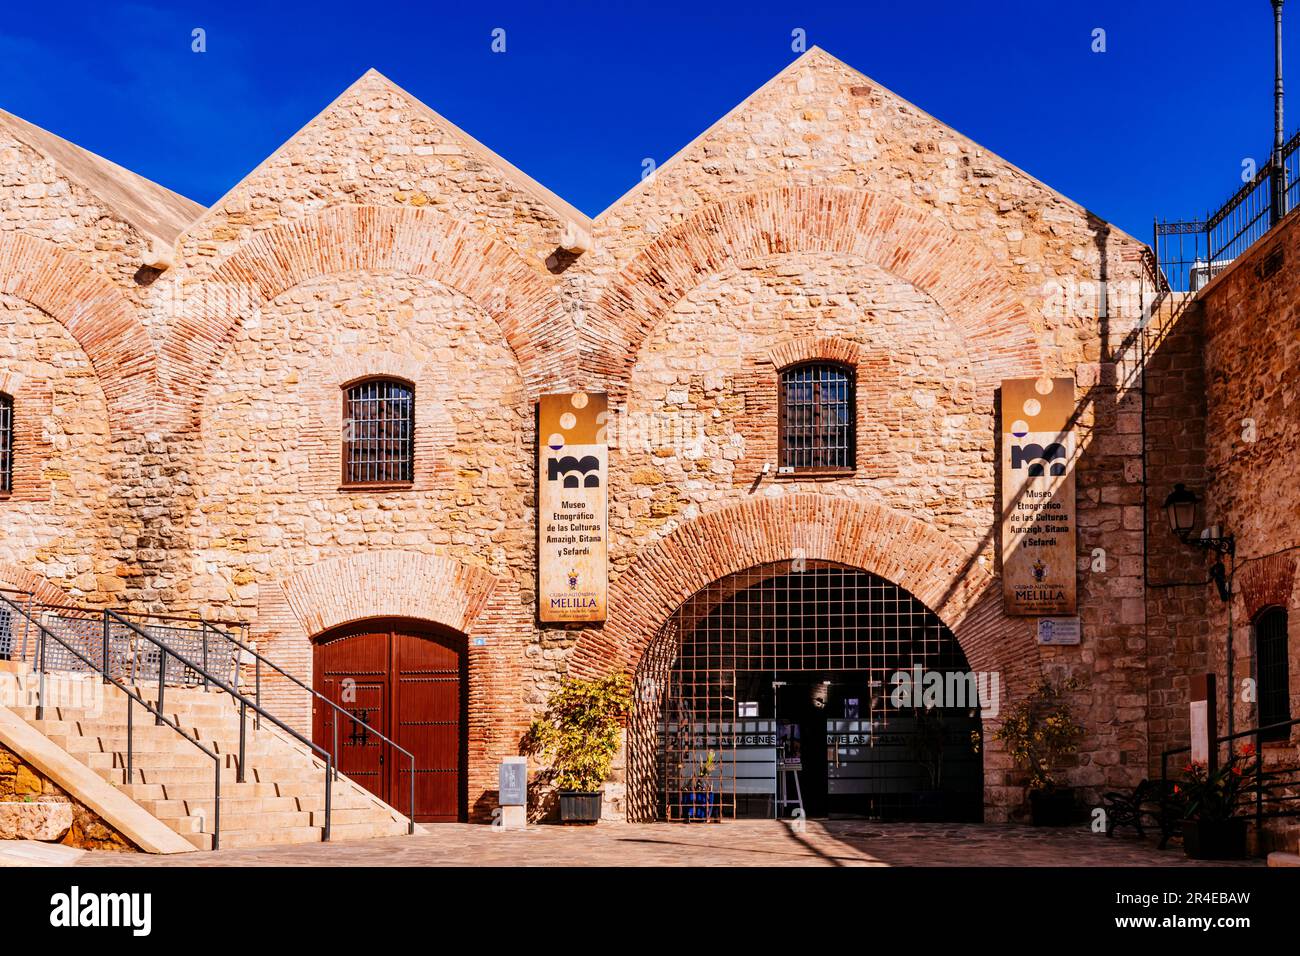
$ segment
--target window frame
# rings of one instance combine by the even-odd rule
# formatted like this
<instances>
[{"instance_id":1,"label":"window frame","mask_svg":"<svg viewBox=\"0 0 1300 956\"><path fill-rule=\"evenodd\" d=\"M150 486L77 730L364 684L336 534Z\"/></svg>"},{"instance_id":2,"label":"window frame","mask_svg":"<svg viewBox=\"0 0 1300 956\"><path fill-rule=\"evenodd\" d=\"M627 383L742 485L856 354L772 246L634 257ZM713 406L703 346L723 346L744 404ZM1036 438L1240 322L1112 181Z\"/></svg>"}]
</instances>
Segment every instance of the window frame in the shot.
<instances>
[{"instance_id":1,"label":"window frame","mask_svg":"<svg viewBox=\"0 0 1300 956\"><path fill-rule=\"evenodd\" d=\"M777 477L785 479L815 477L835 478L853 475L857 470L857 442L858 420L857 393L857 369L853 364L830 359L812 358L791 363L779 369L777 375ZM787 456L797 451L787 446L788 415L787 394L787 375L809 368L821 368L832 369L844 376L847 394L845 402L850 412L845 455L849 464L845 466L824 464L800 465L787 465ZM815 394L812 404L816 416L820 417L824 406L818 403L822 382L813 382ZM838 426L814 423L813 429L826 429Z\"/></svg>"},{"instance_id":2,"label":"window frame","mask_svg":"<svg viewBox=\"0 0 1300 956\"><path fill-rule=\"evenodd\" d=\"M0 392L0 500L9 499L13 493L15 472L15 439L16 403L13 396L5 392Z\"/></svg>"},{"instance_id":3,"label":"window frame","mask_svg":"<svg viewBox=\"0 0 1300 956\"><path fill-rule=\"evenodd\" d=\"M414 382L399 376L384 374L373 374L350 380L341 386L341 422L340 463L340 491L406 490L412 488L415 480L416 436L416 387ZM409 436L406 440L408 451L406 462L406 471L409 477L401 479L357 480L350 475L350 449L356 438L348 439L346 432L351 416L354 390L373 384L386 384L400 387L409 391Z\"/></svg>"},{"instance_id":4,"label":"window frame","mask_svg":"<svg viewBox=\"0 0 1300 956\"><path fill-rule=\"evenodd\" d=\"M1293 716L1290 703L1290 669L1289 614L1287 608L1277 603L1259 609L1252 622L1252 654L1255 674L1257 719L1258 726L1289 721ZM1291 728L1282 728L1261 734L1261 740L1268 742L1285 742L1289 740ZM1261 637L1279 645L1273 653L1281 659L1266 661L1261 651ZM1266 694L1270 702L1275 695L1280 702L1276 714L1266 702ZM1261 626L1269 628L1265 634L1261 634ZM1272 686L1275 680L1280 681L1280 686Z\"/></svg>"}]
</instances>

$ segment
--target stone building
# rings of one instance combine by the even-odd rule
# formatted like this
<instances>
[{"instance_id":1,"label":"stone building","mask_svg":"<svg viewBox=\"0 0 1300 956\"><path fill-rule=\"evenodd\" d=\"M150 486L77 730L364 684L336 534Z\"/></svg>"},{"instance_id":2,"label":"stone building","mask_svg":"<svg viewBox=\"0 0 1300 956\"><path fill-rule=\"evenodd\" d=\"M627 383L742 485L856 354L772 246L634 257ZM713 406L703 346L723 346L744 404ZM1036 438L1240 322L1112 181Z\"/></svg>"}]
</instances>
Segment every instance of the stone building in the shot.
<instances>
[{"instance_id":1,"label":"stone building","mask_svg":"<svg viewBox=\"0 0 1300 956\"><path fill-rule=\"evenodd\" d=\"M637 674L640 711L691 721L674 693L703 708L753 705L757 721L831 702L837 720L863 722L889 671L921 662L998 676L999 699L964 714L980 746L947 748L984 820L1020 815L1025 781L995 737L999 713L1046 675L1077 675L1088 686L1073 698L1085 735L1064 776L1089 802L1159 771L1160 751L1187 741L1187 675L1213 667L1220 612L1204 589L1150 589L1153 565L1173 579L1200 572L1165 531L1160 503L1174 479L1203 488L1254 555L1294 543L1297 500L1280 496L1272 465L1296 441L1294 285L1275 279L1265 306L1248 265L1220 279L1195 308L1163 308L1158 339L1142 316L1161 285L1146 246L822 51L803 55L596 218L587 217L371 70L208 210L4 113L0 120L0 391L12 407L12 487L0 505L0 581L47 602L196 616L240 627L270 660L310 685L352 670L369 674L367 714L409 741L401 701L439 694L438 770L423 818L487 820L496 805L497 772L563 675ZM1073 379L1076 388L1078 644L1039 644L1036 618L1006 613L1001 581L998 408L1005 379ZM608 617L588 627L538 621L536 402L552 393L607 393L610 402ZM849 782L857 748L805 746L805 786L823 811L900 809L882 798L924 789L893 749L894 788ZM663 741L630 739L607 809L644 818L663 813ZM1246 635L1257 604L1290 608L1292 711L1300 681L1293 558L1283 552L1252 565L1236 630ZM668 640L712 639L744 617L766 663L691 671L655 656ZM369 431L403 462L346 461L358 408L401 413L414 432ZM318 739L307 696L267 676L267 706ZM814 455L799 462L791 395L818 405ZM1260 441L1240 454L1229 435L1248 412L1260 419ZM1270 367L1248 359L1247 341L1277 358ZM1250 641L1240 639L1238 673L1249 670ZM731 809L768 801L761 785Z\"/></svg>"}]
</instances>

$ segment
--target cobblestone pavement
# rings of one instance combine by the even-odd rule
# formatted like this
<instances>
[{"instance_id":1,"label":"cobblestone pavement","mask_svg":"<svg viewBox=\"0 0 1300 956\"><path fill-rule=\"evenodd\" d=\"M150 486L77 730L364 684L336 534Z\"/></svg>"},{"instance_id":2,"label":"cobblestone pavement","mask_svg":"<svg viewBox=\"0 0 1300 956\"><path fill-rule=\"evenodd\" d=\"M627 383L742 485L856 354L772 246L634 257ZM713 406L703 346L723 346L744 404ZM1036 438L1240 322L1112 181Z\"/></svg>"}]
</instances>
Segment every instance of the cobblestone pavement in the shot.
<instances>
[{"instance_id":1,"label":"cobblestone pavement","mask_svg":"<svg viewBox=\"0 0 1300 956\"><path fill-rule=\"evenodd\" d=\"M1003 825L930 824L883 824L866 821L810 821L802 833L778 821L737 821L718 825L604 824L593 827L535 826L521 833L479 825L431 825L429 834L351 842L239 849L164 857L103 852L86 853L78 866L572 866L595 865L624 866L1076 866L1085 867L1206 865L1187 860L1179 846L1160 852L1153 841L1121 836L1108 838L1083 828L1066 830ZM1232 865L1262 865L1262 861L1252 860Z\"/></svg>"}]
</instances>

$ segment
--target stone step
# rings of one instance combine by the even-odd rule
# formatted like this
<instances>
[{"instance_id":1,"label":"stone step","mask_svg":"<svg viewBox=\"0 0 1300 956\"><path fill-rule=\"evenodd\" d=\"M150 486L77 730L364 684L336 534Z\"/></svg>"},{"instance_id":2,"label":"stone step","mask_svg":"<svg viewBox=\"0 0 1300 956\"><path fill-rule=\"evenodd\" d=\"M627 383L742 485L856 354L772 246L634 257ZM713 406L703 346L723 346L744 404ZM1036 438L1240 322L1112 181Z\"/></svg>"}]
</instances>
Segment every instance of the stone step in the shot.
<instances>
[{"instance_id":1,"label":"stone step","mask_svg":"<svg viewBox=\"0 0 1300 956\"><path fill-rule=\"evenodd\" d=\"M312 809L303 806L300 798L293 796L231 797L223 793L221 803L222 812L232 814L297 811ZM137 803L160 820L170 820L197 814L201 811L209 816L212 812L213 804L210 793L191 799L136 799Z\"/></svg>"},{"instance_id":2,"label":"stone step","mask_svg":"<svg viewBox=\"0 0 1300 956\"><path fill-rule=\"evenodd\" d=\"M164 762L173 755L195 755L201 757L206 766L211 764L211 758L201 752L195 744L201 744L218 755L238 759L239 739L205 737L185 738L174 732L165 735L132 736L129 742L127 736L87 734L79 735L47 734L48 738L71 754L78 756L89 753L110 753L125 757L129 743L136 761L143 764ZM307 755L297 754L280 744L258 737L250 737L245 744L245 754L250 763L260 759L304 767L310 766ZM172 765L184 765L183 760Z\"/></svg>"},{"instance_id":3,"label":"stone step","mask_svg":"<svg viewBox=\"0 0 1300 956\"><path fill-rule=\"evenodd\" d=\"M1268 853L1267 862L1267 867L1300 867L1300 854L1281 851Z\"/></svg>"}]
</instances>

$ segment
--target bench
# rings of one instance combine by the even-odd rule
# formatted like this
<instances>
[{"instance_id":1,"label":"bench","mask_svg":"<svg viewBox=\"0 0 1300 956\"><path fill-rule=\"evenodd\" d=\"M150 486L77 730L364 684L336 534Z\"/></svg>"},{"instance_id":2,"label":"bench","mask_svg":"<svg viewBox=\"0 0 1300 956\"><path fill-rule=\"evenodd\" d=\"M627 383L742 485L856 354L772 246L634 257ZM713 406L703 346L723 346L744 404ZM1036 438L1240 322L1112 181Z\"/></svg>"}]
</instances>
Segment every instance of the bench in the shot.
<instances>
[{"instance_id":1,"label":"bench","mask_svg":"<svg viewBox=\"0 0 1300 956\"><path fill-rule=\"evenodd\" d=\"M1159 849L1165 849L1171 837L1180 834L1184 812L1184 800L1176 791L1175 782L1143 779L1131 792L1112 791L1103 794L1103 805L1106 815L1106 834L1111 837L1116 829L1123 826L1133 826L1139 837L1145 837L1145 825L1160 831Z\"/></svg>"}]
</instances>

